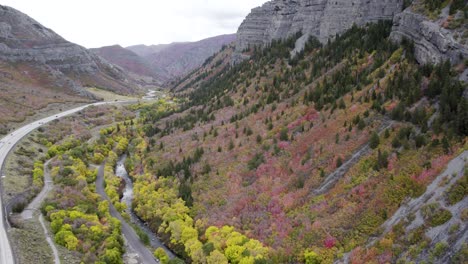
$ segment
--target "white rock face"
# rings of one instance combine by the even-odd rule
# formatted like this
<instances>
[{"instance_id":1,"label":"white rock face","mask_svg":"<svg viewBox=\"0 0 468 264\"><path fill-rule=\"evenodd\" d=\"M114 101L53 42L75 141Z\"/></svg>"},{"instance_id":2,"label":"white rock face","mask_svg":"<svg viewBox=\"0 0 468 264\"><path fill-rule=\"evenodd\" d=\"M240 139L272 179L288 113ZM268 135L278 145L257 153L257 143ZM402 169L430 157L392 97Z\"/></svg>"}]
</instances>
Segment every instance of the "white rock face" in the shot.
<instances>
[{"instance_id":1,"label":"white rock face","mask_svg":"<svg viewBox=\"0 0 468 264\"><path fill-rule=\"evenodd\" d=\"M395 14L400 12L402 8L402 0L273 0L257 8L253 9L243 22L239 28L236 45L237 54L235 56L240 57L241 52L251 46L257 45L262 46L271 42L272 40L286 38L298 32L302 32L306 36L315 36L322 42L326 42L328 39L349 29L353 24L362 25L368 22L372 22L380 20L392 20ZM302 49L304 44L299 44L298 48Z\"/></svg>"},{"instance_id":2,"label":"white rock face","mask_svg":"<svg viewBox=\"0 0 468 264\"><path fill-rule=\"evenodd\" d=\"M445 60L449 60L454 64L459 62L468 57L468 47L456 41L453 32L440 26L438 22L430 21L425 16L413 12L409 9L406 9L405 11L395 16L393 30L392 28L391 38L396 41L400 41L404 38L406 38L414 41L416 58L420 64L433 63L439 63Z\"/></svg>"}]
</instances>

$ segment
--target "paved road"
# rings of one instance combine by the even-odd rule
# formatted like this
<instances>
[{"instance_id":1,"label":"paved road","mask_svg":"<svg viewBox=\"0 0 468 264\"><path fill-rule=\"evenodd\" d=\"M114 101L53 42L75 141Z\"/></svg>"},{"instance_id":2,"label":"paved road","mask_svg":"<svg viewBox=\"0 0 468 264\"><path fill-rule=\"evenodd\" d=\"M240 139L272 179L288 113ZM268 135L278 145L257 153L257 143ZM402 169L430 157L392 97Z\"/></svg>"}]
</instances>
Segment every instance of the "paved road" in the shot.
<instances>
[{"instance_id":1,"label":"paved road","mask_svg":"<svg viewBox=\"0 0 468 264\"><path fill-rule=\"evenodd\" d=\"M105 192L104 185L104 163L99 167L98 174L96 181L96 192L104 199L109 200L110 211L111 215L121 221L121 230L123 235L126 239L128 244L133 251L137 253L141 263L148 264L156 264L158 263L150 251L141 241L131 226L124 220L119 212L115 208L111 202L109 198Z\"/></svg>"},{"instance_id":2,"label":"paved road","mask_svg":"<svg viewBox=\"0 0 468 264\"><path fill-rule=\"evenodd\" d=\"M116 101L112 102L102 102L90 104L75 108L37 121L31 123L22 127L1 139L0 142L0 169L1 167L0 173L2 178L8 177L8 175L3 175L3 166L7 156L14 146L17 143L24 137L34 130L47 123L52 121L72 114L80 111L90 106L95 106L108 104L125 103L134 102L132 101ZM7 224L5 211L0 195L0 264L14 264L15 262L7 233Z\"/></svg>"}]
</instances>

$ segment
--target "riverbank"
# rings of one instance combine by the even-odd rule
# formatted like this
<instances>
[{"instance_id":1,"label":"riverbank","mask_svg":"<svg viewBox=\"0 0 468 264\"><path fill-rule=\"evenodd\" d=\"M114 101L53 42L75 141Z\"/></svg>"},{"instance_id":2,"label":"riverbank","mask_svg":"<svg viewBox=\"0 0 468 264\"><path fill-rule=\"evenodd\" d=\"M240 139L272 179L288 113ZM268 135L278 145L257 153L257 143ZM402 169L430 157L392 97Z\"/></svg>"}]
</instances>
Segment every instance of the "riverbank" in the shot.
<instances>
[{"instance_id":1,"label":"riverbank","mask_svg":"<svg viewBox=\"0 0 468 264\"><path fill-rule=\"evenodd\" d=\"M138 216L134 212L132 209L133 191L133 183L128 174L125 168L124 164L126 159L126 155L122 155L119 159L115 168L116 176L121 177L125 182L125 188L121 202L125 203L127 207L126 212L130 217L131 223L135 225L146 234L149 238L151 247L156 249L157 248L162 248L171 259L176 257L174 253L165 246L160 240Z\"/></svg>"}]
</instances>

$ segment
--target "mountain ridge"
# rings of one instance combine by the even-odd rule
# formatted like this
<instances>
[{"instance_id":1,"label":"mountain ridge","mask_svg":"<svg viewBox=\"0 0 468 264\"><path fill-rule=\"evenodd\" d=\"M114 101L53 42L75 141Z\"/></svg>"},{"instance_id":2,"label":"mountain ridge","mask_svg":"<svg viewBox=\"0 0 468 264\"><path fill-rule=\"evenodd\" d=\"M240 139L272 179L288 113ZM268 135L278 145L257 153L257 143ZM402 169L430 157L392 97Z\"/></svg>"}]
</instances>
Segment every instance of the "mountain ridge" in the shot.
<instances>
[{"instance_id":1,"label":"mountain ridge","mask_svg":"<svg viewBox=\"0 0 468 264\"><path fill-rule=\"evenodd\" d=\"M83 86L96 86L127 94L136 92L139 88L132 82L133 80L123 72L120 68L105 61L98 56L93 54L83 47L67 41L50 29L45 27L27 15L13 8L0 5L0 59L8 63L16 63L25 62L43 69L44 73L55 77L58 81L54 82L65 89L71 87L71 91L83 96L93 97L83 89ZM62 83L66 83L66 85L59 85Z\"/></svg>"},{"instance_id":2,"label":"mountain ridge","mask_svg":"<svg viewBox=\"0 0 468 264\"><path fill-rule=\"evenodd\" d=\"M219 51L222 47L231 43L236 39L236 34L225 34L193 42L177 42L169 44L153 45L149 46L141 45L126 47L130 50L143 57L153 70L157 79L164 83L180 78L202 65L204 61L215 53Z\"/></svg>"}]
</instances>

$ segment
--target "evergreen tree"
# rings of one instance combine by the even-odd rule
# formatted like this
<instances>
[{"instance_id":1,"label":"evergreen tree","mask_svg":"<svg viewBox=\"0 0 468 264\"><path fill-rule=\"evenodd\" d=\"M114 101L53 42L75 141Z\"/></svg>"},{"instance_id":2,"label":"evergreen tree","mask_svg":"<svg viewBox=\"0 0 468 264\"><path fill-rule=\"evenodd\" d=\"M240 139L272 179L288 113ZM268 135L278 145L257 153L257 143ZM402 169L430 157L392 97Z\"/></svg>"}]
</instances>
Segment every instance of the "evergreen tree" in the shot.
<instances>
[{"instance_id":1,"label":"evergreen tree","mask_svg":"<svg viewBox=\"0 0 468 264\"><path fill-rule=\"evenodd\" d=\"M380 144L380 140L379 135L375 132L373 132L370 139L369 145L372 149L376 149L379 145Z\"/></svg>"}]
</instances>

